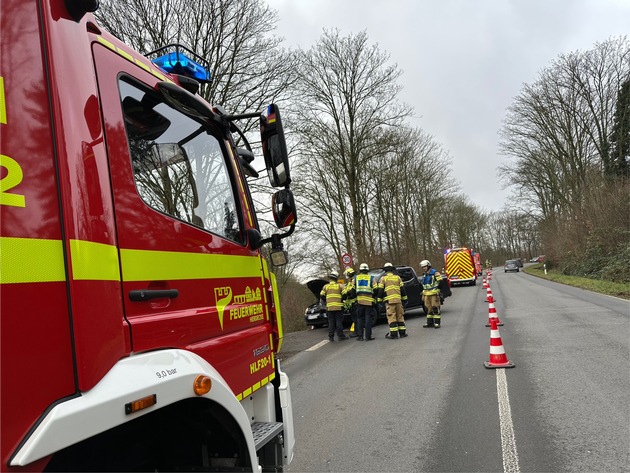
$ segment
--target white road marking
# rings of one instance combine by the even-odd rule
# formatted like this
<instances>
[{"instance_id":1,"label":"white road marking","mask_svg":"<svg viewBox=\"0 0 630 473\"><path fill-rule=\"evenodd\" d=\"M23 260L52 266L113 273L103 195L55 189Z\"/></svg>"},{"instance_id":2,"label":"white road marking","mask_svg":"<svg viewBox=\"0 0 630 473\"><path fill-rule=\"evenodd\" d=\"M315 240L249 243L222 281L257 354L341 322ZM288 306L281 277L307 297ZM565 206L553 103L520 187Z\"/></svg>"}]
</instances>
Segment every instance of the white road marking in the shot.
<instances>
[{"instance_id":1,"label":"white road marking","mask_svg":"<svg viewBox=\"0 0 630 473\"><path fill-rule=\"evenodd\" d=\"M505 368L496 369L497 388L501 437L504 473L519 473L520 471L518 456L517 452L510 406L508 392L507 381L505 373Z\"/></svg>"},{"instance_id":2,"label":"white road marking","mask_svg":"<svg viewBox=\"0 0 630 473\"><path fill-rule=\"evenodd\" d=\"M330 343L331 342L327 340L323 340L317 344L305 350L306 351L313 351L328 343Z\"/></svg>"}]
</instances>

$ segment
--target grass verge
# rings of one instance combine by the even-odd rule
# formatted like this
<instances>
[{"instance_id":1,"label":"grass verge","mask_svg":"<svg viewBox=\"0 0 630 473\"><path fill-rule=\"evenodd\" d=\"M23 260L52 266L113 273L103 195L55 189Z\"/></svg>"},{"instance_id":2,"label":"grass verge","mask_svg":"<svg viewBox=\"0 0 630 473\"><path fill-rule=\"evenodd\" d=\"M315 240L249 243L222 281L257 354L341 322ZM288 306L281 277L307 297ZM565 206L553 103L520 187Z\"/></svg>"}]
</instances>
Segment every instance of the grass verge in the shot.
<instances>
[{"instance_id":1,"label":"grass verge","mask_svg":"<svg viewBox=\"0 0 630 473\"><path fill-rule=\"evenodd\" d=\"M599 293L618 297L630 300L630 284L625 284L574 276L565 275L557 271L547 270L546 275L542 264L526 267L522 269L528 274L563 284L588 290Z\"/></svg>"}]
</instances>

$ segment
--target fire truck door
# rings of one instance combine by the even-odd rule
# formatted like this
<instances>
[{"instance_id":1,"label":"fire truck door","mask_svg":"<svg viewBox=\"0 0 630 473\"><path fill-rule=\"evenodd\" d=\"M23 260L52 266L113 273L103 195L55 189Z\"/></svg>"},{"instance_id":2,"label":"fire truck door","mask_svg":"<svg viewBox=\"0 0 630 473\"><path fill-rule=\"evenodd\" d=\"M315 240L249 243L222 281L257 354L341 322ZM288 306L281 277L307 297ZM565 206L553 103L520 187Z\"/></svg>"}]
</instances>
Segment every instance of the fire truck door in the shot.
<instances>
[{"instance_id":1,"label":"fire truck door","mask_svg":"<svg viewBox=\"0 0 630 473\"><path fill-rule=\"evenodd\" d=\"M130 326L133 351L140 351L162 347L184 347L201 340L209 339L227 330L226 323L231 304L249 301L253 304L264 298L260 261L244 243L243 214L235 184L235 173L219 131L207 130L196 121L164 103L155 88L160 73L145 71L109 49L96 45L94 51L105 124L121 266L126 319ZM239 325L231 325L230 330L237 330Z\"/></svg>"}]
</instances>

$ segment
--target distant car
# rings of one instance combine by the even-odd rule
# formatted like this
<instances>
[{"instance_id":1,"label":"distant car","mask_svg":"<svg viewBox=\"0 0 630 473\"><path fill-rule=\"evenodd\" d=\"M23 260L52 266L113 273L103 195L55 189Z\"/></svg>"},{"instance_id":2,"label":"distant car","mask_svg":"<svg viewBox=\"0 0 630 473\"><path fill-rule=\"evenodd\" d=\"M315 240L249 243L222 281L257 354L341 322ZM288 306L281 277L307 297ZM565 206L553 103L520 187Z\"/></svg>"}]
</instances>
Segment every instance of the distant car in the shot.
<instances>
[{"instance_id":1,"label":"distant car","mask_svg":"<svg viewBox=\"0 0 630 473\"><path fill-rule=\"evenodd\" d=\"M306 285L316 298L316 302L310 305L306 308L304 317L306 325L312 328L319 328L328 326L328 319L325 307L325 305L320 305L320 295L322 288L330 281L323 279L315 279L307 282ZM348 326L352 323L351 316L348 311L344 311L343 325Z\"/></svg>"},{"instance_id":2,"label":"distant car","mask_svg":"<svg viewBox=\"0 0 630 473\"><path fill-rule=\"evenodd\" d=\"M531 259L530 262L534 263L538 263L546 261L545 260L545 255L540 255Z\"/></svg>"},{"instance_id":3,"label":"distant car","mask_svg":"<svg viewBox=\"0 0 630 473\"><path fill-rule=\"evenodd\" d=\"M504 265L504 272L512 271L519 272L519 268L518 264L516 260L507 260Z\"/></svg>"},{"instance_id":4,"label":"distant car","mask_svg":"<svg viewBox=\"0 0 630 473\"><path fill-rule=\"evenodd\" d=\"M535 263L539 261L539 257L535 257L531 259L530 260L531 263Z\"/></svg>"},{"instance_id":5,"label":"distant car","mask_svg":"<svg viewBox=\"0 0 630 473\"><path fill-rule=\"evenodd\" d=\"M519 268L522 268L523 267L523 263L521 258L516 258L515 260Z\"/></svg>"}]
</instances>

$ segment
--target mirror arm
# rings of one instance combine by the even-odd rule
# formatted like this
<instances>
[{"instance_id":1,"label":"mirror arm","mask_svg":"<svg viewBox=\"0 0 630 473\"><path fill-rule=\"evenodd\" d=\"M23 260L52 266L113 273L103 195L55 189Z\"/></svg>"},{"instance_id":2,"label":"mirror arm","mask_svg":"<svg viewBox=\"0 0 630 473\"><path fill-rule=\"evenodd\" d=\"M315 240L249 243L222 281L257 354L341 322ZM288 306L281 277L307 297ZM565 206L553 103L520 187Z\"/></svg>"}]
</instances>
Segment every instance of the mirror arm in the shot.
<instances>
[{"instance_id":1,"label":"mirror arm","mask_svg":"<svg viewBox=\"0 0 630 473\"><path fill-rule=\"evenodd\" d=\"M260 248L263 244L272 243L272 249L281 249L283 246L280 240L285 238L289 236L294 232L295 228L295 224L292 224L287 232L280 234L273 233L270 237L260 240L258 245Z\"/></svg>"},{"instance_id":2,"label":"mirror arm","mask_svg":"<svg viewBox=\"0 0 630 473\"><path fill-rule=\"evenodd\" d=\"M223 115L223 118L228 121L233 121L243 119L259 117L261 116L261 112L251 112L251 113L232 115Z\"/></svg>"}]
</instances>

